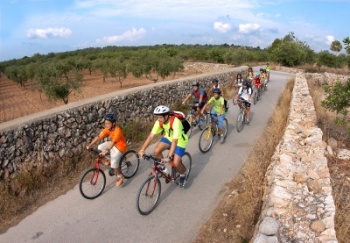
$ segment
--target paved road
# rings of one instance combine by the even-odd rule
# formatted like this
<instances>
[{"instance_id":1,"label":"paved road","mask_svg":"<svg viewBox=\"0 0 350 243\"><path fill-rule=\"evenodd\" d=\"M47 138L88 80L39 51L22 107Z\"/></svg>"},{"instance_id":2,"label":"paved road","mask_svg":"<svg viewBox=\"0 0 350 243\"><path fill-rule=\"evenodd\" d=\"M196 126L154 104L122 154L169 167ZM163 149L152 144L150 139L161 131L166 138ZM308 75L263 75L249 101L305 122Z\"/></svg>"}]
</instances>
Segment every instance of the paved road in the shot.
<instances>
[{"instance_id":1,"label":"paved road","mask_svg":"<svg viewBox=\"0 0 350 243\"><path fill-rule=\"evenodd\" d=\"M214 143L212 150L203 155L198 148L199 131L195 129L189 145L188 150L193 158L193 166L190 179L187 184L185 189L177 187L173 184L166 184L162 180L162 192L160 202L157 208L148 216L141 216L136 209L136 193L141 183L147 176L151 168L148 162L143 162L134 178L125 182L122 188L114 188L115 180L107 175L108 179L105 191L100 197L94 200L87 200L81 196L77 187L67 193L48 203L0 236L0 243L15 242L132 242L192 242L201 224L207 221L222 197L222 190L227 182L237 174L249 152L254 142L262 133L282 91L288 79L294 75L272 71L272 79L268 91L257 104L252 106L252 115L251 124L245 127L240 134L235 129L235 120L239 109L230 102L230 110L227 116L229 123L229 132L225 144Z\"/></svg>"}]
</instances>

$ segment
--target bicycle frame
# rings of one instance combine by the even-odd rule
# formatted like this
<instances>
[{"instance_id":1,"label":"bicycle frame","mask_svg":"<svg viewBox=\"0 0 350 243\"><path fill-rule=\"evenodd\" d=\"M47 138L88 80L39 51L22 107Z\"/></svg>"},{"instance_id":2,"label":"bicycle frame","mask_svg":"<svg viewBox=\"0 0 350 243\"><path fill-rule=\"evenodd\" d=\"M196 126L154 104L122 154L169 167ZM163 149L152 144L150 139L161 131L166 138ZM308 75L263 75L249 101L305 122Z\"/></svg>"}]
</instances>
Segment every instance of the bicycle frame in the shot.
<instances>
[{"instance_id":1,"label":"bicycle frame","mask_svg":"<svg viewBox=\"0 0 350 243\"><path fill-rule=\"evenodd\" d=\"M153 161L153 168L149 175L149 176L154 175L155 177L154 176L155 181L157 178L163 178L165 179L167 183L171 181L175 181L178 177L179 176L175 177L173 171L174 168L173 161L170 161L169 164L171 168L171 172L169 174L165 174L159 167L160 165L164 165L166 163L159 160L159 159L152 156L147 156L147 159L152 159Z\"/></svg>"}]
</instances>

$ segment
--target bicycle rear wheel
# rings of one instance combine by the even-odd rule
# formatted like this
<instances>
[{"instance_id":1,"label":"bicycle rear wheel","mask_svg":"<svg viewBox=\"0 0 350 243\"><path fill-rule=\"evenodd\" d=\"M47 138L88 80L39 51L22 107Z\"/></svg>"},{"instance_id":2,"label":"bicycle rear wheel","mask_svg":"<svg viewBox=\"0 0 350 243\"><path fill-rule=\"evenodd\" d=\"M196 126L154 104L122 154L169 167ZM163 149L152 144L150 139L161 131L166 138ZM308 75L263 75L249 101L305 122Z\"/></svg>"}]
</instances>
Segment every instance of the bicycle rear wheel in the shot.
<instances>
[{"instance_id":1,"label":"bicycle rear wheel","mask_svg":"<svg viewBox=\"0 0 350 243\"><path fill-rule=\"evenodd\" d=\"M120 170L124 177L128 179L135 175L138 169L140 160L138 154L135 150L127 150L122 156L119 161L119 166Z\"/></svg>"},{"instance_id":2,"label":"bicycle rear wheel","mask_svg":"<svg viewBox=\"0 0 350 243\"><path fill-rule=\"evenodd\" d=\"M186 180L188 180L191 171L192 165L192 159L191 155L187 152L186 151L182 158L182 163L186 168ZM173 167L172 170L173 175L172 173L173 178L175 178L175 182L177 185L179 184L180 174L176 169L177 168Z\"/></svg>"},{"instance_id":3,"label":"bicycle rear wheel","mask_svg":"<svg viewBox=\"0 0 350 243\"><path fill-rule=\"evenodd\" d=\"M204 129L200 135L199 142L199 148L202 153L205 153L209 151L213 143L213 141L214 135L212 130L210 126L208 126L208 127Z\"/></svg>"},{"instance_id":4,"label":"bicycle rear wheel","mask_svg":"<svg viewBox=\"0 0 350 243\"><path fill-rule=\"evenodd\" d=\"M139 189L137 196L137 208L140 214L143 215L147 215L151 213L156 207L161 193L161 185L159 179L153 175L151 176L150 176L144 181Z\"/></svg>"},{"instance_id":5,"label":"bicycle rear wheel","mask_svg":"<svg viewBox=\"0 0 350 243\"><path fill-rule=\"evenodd\" d=\"M238 115L236 123L236 128L237 132L243 131L242 130L244 126L245 118L244 120L245 115L244 117L244 111L240 111L240 113Z\"/></svg>"},{"instance_id":6,"label":"bicycle rear wheel","mask_svg":"<svg viewBox=\"0 0 350 243\"><path fill-rule=\"evenodd\" d=\"M104 173L101 169L95 168L91 168L84 172L79 182L79 189L82 196L87 199L94 199L101 195L105 187L106 183L106 177Z\"/></svg>"},{"instance_id":7,"label":"bicycle rear wheel","mask_svg":"<svg viewBox=\"0 0 350 243\"><path fill-rule=\"evenodd\" d=\"M224 138L226 138L228 131L228 120L225 118L223 122L223 132Z\"/></svg>"},{"instance_id":8,"label":"bicycle rear wheel","mask_svg":"<svg viewBox=\"0 0 350 243\"><path fill-rule=\"evenodd\" d=\"M258 93L257 95L258 90L256 90L258 89L254 90L253 101L254 105L257 103L258 99Z\"/></svg>"}]
</instances>

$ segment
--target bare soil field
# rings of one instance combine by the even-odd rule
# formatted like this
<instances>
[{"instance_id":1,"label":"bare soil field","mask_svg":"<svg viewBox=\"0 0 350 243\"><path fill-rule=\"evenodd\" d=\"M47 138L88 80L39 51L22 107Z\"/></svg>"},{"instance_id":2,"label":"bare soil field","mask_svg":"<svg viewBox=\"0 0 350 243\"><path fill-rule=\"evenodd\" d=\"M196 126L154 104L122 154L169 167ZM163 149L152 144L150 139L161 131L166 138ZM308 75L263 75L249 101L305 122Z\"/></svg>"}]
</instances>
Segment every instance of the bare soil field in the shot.
<instances>
[{"instance_id":1,"label":"bare soil field","mask_svg":"<svg viewBox=\"0 0 350 243\"><path fill-rule=\"evenodd\" d=\"M33 82L26 82L25 87L21 87L20 84L8 79L5 75L0 75L0 105L1 109L0 116L0 123L12 120L16 118L64 105L64 102L60 100L54 101L50 101L45 94L34 89L35 85ZM144 85L154 83L153 81L144 77L140 78L135 78L130 74L123 82L123 86L121 87L117 79L109 77L103 83L103 77L101 72L95 72L90 76L88 71L83 71L83 77L84 83L79 91L73 91L69 98L69 102L78 101L112 92L115 91ZM177 73L174 78L172 75L165 79L166 80L159 79L158 82L164 82L200 73L184 71Z\"/></svg>"}]
</instances>

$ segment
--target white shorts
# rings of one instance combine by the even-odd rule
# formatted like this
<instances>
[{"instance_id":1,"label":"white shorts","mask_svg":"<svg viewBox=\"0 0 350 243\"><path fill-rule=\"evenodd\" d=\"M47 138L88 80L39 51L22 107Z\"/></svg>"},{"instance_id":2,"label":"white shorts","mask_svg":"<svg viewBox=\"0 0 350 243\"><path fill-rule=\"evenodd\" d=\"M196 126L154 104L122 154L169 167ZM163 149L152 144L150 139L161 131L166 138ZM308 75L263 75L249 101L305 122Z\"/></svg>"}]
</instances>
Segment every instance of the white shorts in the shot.
<instances>
[{"instance_id":1,"label":"white shorts","mask_svg":"<svg viewBox=\"0 0 350 243\"><path fill-rule=\"evenodd\" d=\"M113 147L110 151L111 164L111 168L115 169L118 168L120 159L123 154L123 153L118 150L114 145ZM103 151L108 149L111 145L112 142L110 141L106 142L105 142L99 145L98 146L98 150L99 150Z\"/></svg>"}]
</instances>

